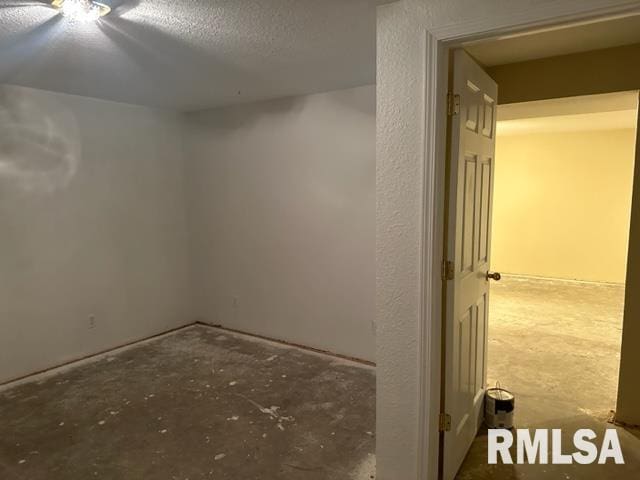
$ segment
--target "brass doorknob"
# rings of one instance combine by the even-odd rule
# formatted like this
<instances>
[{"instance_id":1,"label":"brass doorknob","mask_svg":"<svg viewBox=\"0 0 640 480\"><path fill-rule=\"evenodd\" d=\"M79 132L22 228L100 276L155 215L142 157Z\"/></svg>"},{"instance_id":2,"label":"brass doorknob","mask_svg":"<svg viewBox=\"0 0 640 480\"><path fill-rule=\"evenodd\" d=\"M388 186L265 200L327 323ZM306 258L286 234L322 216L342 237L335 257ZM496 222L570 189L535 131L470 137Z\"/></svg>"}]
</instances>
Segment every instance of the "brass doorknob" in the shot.
<instances>
[{"instance_id":1,"label":"brass doorknob","mask_svg":"<svg viewBox=\"0 0 640 480\"><path fill-rule=\"evenodd\" d=\"M497 272L487 272L486 277L487 281L490 279L492 279L496 281L500 281L501 279L501 274Z\"/></svg>"}]
</instances>

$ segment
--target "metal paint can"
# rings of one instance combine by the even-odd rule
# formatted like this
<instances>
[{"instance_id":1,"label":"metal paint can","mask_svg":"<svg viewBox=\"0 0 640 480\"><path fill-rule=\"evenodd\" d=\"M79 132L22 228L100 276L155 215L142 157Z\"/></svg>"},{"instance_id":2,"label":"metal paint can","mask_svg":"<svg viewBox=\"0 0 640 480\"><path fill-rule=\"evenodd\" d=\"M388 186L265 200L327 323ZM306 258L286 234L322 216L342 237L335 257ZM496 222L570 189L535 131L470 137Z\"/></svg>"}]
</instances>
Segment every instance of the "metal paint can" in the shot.
<instances>
[{"instance_id":1,"label":"metal paint can","mask_svg":"<svg viewBox=\"0 0 640 480\"><path fill-rule=\"evenodd\" d=\"M485 398L485 422L489 428L504 428L509 429L513 428L514 422L515 398L511 392L501 388L491 388L486 391Z\"/></svg>"}]
</instances>

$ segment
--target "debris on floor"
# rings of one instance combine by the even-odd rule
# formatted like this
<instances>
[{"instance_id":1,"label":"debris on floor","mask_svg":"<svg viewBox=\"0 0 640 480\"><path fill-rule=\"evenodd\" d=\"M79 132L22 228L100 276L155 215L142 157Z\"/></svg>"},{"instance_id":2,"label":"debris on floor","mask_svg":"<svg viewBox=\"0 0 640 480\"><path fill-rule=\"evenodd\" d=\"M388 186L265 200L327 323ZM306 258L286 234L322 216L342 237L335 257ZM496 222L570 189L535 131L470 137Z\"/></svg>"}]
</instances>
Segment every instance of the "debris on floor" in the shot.
<instances>
[{"instance_id":1,"label":"debris on floor","mask_svg":"<svg viewBox=\"0 0 640 480\"><path fill-rule=\"evenodd\" d=\"M375 369L364 365L232 333L205 326L194 326L78 365L0 389L0 474L2 480L44 479L49 480L85 480L89 478L143 478L147 480L174 478L201 478L202 471L217 479L261 478L266 479L370 480L375 477Z\"/></svg>"}]
</instances>

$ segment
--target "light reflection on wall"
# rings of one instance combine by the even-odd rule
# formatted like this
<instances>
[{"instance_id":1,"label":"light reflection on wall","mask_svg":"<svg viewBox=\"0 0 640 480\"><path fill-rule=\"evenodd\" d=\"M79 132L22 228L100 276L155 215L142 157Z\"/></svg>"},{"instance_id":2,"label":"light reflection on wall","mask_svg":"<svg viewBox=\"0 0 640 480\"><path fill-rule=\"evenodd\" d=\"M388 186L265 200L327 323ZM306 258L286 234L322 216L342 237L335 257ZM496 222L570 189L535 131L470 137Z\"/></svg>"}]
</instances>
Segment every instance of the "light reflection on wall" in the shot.
<instances>
[{"instance_id":1,"label":"light reflection on wall","mask_svg":"<svg viewBox=\"0 0 640 480\"><path fill-rule=\"evenodd\" d=\"M0 86L0 186L17 188L24 191L39 193L50 193L69 185L78 170L81 153L81 141L78 125L74 114L54 100L10 87Z\"/></svg>"}]
</instances>

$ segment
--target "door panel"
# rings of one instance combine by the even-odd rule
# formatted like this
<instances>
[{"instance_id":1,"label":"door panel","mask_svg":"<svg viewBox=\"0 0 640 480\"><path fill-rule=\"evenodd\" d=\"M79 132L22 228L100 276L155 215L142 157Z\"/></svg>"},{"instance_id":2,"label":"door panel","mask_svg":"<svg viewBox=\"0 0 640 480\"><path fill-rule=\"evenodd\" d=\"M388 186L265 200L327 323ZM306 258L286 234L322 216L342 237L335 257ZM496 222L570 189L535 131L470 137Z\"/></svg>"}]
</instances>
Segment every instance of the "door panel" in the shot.
<instances>
[{"instance_id":1,"label":"door panel","mask_svg":"<svg viewBox=\"0 0 640 480\"><path fill-rule=\"evenodd\" d=\"M460 264L461 266L460 273L472 273L474 265L473 253L475 213L476 193L476 156L469 156L465 158L464 170L465 168L464 179L465 183L462 207L462 217L463 219L461 237L462 244L461 251L462 258Z\"/></svg>"},{"instance_id":2,"label":"door panel","mask_svg":"<svg viewBox=\"0 0 640 480\"><path fill-rule=\"evenodd\" d=\"M490 223L489 225L490 211L491 184L492 174L492 163L490 158L486 158L480 165L479 174L479 186L478 191L480 198L478 198L480 230L478 241L479 241L478 250L478 262L482 265L487 264L489 259L489 239Z\"/></svg>"},{"instance_id":3,"label":"door panel","mask_svg":"<svg viewBox=\"0 0 640 480\"><path fill-rule=\"evenodd\" d=\"M497 85L463 50L454 52L453 93L459 95L460 111L452 117L451 126L449 205L447 252L448 261L453 262L454 278L447 281L445 360L445 410L451 417L451 429L444 434L444 479L449 480L454 478L472 442L483 419L483 403L486 384L487 317L489 301L489 286L486 275L490 265L491 219L497 92Z\"/></svg>"}]
</instances>

